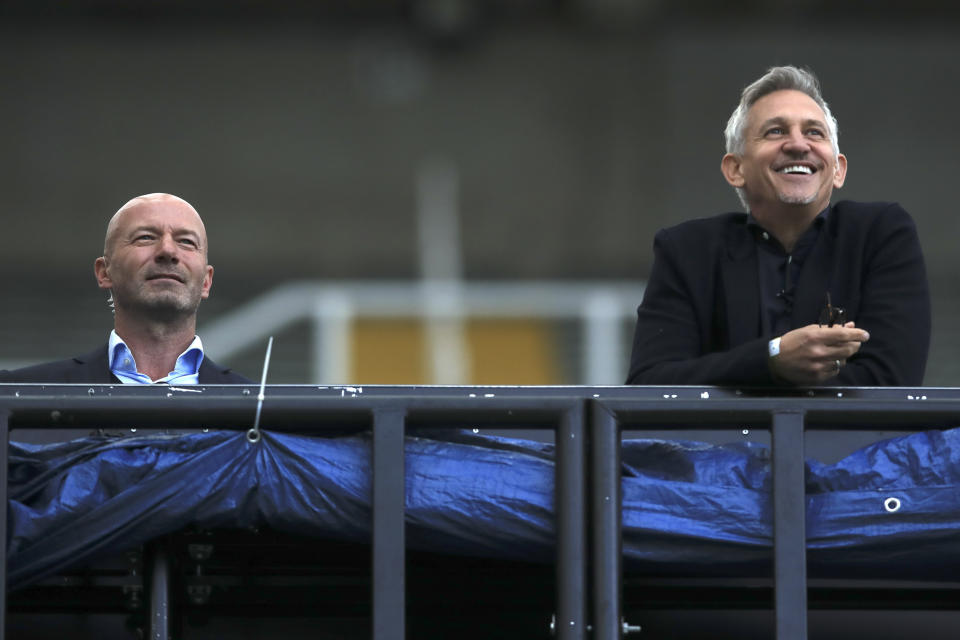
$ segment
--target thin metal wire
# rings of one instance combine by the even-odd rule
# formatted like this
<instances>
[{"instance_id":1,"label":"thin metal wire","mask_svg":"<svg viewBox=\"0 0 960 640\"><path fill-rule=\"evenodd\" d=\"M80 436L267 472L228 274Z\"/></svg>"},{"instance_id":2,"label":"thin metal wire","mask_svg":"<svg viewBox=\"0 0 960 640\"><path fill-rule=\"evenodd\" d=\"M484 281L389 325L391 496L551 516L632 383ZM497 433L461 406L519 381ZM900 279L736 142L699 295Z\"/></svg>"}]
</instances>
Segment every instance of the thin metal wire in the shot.
<instances>
[{"instance_id":1,"label":"thin metal wire","mask_svg":"<svg viewBox=\"0 0 960 640\"><path fill-rule=\"evenodd\" d=\"M273 336L269 336L264 362L260 387L257 400L257 404L253 428L247 432L247 438L249 442L254 443L258 442L261 436L259 426L263 403L265 398L265 386L272 350Z\"/></svg>"}]
</instances>

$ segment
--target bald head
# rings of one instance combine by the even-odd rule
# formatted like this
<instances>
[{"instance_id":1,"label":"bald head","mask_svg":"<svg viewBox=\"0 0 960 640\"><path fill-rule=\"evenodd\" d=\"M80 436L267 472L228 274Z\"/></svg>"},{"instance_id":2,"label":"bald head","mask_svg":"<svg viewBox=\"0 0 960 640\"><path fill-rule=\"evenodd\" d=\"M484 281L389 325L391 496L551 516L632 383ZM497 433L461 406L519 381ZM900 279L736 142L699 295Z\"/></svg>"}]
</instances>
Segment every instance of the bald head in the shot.
<instances>
[{"instance_id":1,"label":"bald head","mask_svg":"<svg viewBox=\"0 0 960 640\"><path fill-rule=\"evenodd\" d=\"M112 255L120 230L129 227L131 220L135 219L147 212L163 215L167 212L171 215L177 215L191 220L194 224L200 243L200 247L205 258L207 254L207 238L204 224L198 213L190 203L174 195L165 193L152 193L136 197L128 201L113 215L108 224L104 242L104 256L108 258Z\"/></svg>"},{"instance_id":2,"label":"bald head","mask_svg":"<svg viewBox=\"0 0 960 640\"><path fill-rule=\"evenodd\" d=\"M109 221L104 243L104 254L93 262L99 288L110 289L117 327L122 326L129 333L145 323L175 323L185 321L192 325L201 300L207 298L212 283L213 267L207 263L207 239L204 225L196 210L186 201L170 194L154 193L133 198L121 207Z\"/></svg>"}]
</instances>

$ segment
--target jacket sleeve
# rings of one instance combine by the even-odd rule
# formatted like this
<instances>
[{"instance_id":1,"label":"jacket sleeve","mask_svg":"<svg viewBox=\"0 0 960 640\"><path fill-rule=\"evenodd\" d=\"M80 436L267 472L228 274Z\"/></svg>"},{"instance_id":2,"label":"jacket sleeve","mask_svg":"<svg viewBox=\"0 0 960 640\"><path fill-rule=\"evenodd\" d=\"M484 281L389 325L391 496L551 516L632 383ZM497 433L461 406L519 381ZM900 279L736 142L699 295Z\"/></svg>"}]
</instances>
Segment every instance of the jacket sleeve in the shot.
<instances>
[{"instance_id":1,"label":"jacket sleeve","mask_svg":"<svg viewBox=\"0 0 960 640\"><path fill-rule=\"evenodd\" d=\"M924 260L915 224L907 212L896 203L887 205L871 226L864 256L860 303L855 324L870 333L870 338L842 369L833 384L845 386L922 386L929 348L931 329L931 304Z\"/></svg>"},{"instance_id":2,"label":"jacket sleeve","mask_svg":"<svg viewBox=\"0 0 960 640\"><path fill-rule=\"evenodd\" d=\"M719 385L768 386L774 384L767 363L767 340L760 338L736 346L729 350L706 353L704 343L715 328L710 325L716 293L709 293L714 275L707 268L699 275L685 272L681 245L690 243L675 243L669 230L660 230L654 239L654 262L638 314L627 384L662 385Z\"/></svg>"}]
</instances>

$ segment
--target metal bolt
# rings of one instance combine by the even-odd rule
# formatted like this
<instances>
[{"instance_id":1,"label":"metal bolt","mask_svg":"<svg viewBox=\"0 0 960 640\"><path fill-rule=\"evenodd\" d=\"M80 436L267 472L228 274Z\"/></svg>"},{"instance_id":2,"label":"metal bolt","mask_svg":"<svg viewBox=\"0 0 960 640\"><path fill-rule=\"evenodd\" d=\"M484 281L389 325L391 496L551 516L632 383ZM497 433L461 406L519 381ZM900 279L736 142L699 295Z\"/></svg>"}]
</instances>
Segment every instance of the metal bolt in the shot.
<instances>
[{"instance_id":1,"label":"metal bolt","mask_svg":"<svg viewBox=\"0 0 960 640\"><path fill-rule=\"evenodd\" d=\"M625 618L621 618L622 635L627 635L633 633L638 633L642 631L641 625L631 625L625 621Z\"/></svg>"},{"instance_id":2,"label":"metal bolt","mask_svg":"<svg viewBox=\"0 0 960 640\"><path fill-rule=\"evenodd\" d=\"M192 560L196 562L202 562L208 560L211 556L213 552L213 545L207 544L192 543L188 545L188 553Z\"/></svg>"}]
</instances>

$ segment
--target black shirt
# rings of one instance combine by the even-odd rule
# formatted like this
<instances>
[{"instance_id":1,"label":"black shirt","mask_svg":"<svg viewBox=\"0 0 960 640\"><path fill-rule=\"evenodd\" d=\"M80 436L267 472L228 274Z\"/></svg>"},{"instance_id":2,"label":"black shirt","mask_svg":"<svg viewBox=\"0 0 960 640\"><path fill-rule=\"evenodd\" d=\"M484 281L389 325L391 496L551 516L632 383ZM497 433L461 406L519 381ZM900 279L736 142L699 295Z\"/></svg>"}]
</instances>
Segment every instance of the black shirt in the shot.
<instances>
[{"instance_id":1,"label":"black shirt","mask_svg":"<svg viewBox=\"0 0 960 640\"><path fill-rule=\"evenodd\" d=\"M791 317L793 309L793 299L796 283L802 271L803 264L819 237L821 229L829 212L829 207L816 217L808 229L800 236L792 252L788 254L778 240L763 228L752 216L748 215L747 225L757 243L758 282L760 291L761 325L762 335L769 338L782 335L792 329L791 324Z\"/></svg>"}]
</instances>

